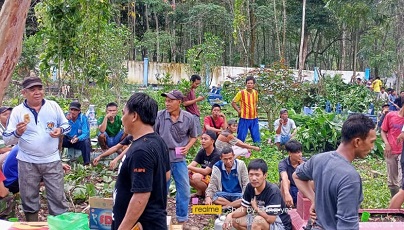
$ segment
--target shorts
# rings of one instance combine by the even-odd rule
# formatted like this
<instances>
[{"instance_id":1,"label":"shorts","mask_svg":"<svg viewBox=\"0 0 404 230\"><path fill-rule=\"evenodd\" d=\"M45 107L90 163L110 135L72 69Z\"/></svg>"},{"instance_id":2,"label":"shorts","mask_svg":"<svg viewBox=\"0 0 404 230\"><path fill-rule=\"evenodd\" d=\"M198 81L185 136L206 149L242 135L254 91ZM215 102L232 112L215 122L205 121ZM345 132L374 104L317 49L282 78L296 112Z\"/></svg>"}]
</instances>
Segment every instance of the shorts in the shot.
<instances>
[{"instance_id":1,"label":"shorts","mask_svg":"<svg viewBox=\"0 0 404 230\"><path fill-rule=\"evenodd\" d=\"M210 175L201 175L203 176L201 181L205 183L207 185L209 184L210 180ZM195 172L191 171L190 171L188 172L189 176L190 181L191 180L194 173L195 175Z\"/></svg>"},{"instance_id":2,"label":"shorts","mask_svg":"<svg viewBox=\"0 0 404 230\"><path fill-rule=\"evenodd\" d=\"M270 226L269 230L285 230L285 228L282 222L281 222L279 217L276 218L276 221L269 225ZM256 215L252 214L247 214L246 219L247 225L247 229L251 229L252 227L253 222Z\"/></svg>"}]
</instances>

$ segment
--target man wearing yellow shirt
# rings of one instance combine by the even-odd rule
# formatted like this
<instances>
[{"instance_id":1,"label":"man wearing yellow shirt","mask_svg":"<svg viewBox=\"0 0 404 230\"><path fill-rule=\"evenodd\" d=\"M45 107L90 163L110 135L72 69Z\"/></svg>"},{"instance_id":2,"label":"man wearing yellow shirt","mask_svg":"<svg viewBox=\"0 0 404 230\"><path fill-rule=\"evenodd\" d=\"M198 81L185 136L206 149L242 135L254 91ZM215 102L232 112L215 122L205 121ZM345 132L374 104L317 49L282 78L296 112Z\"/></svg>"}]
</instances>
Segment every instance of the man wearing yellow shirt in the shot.
<instances>
[{"instance_id":1,"label":"man wearing yellow shirt","mask_svg":"<svg viewBox=\"0 0 404 230\"><path fill-rule=\"evenodd\" d=\"M260 135L258 121L257 105L258 103L258 92L254 88L256 81L253 76L248 76L246 79L246 88L238 92L232 101L233 108L237 111L240 118L238 126L237 138L244 142L246 138L249 129L254 143L260 143ZM240 107L236 104L239 103Z\"/></svg>"},{"instance_id":2,"label":"man wearing yellow shirt","mask_svg":"<svg viewBox=\"0 0 404 230\"><path fill-rule=\"evenodd\" d=\"M372 86L371 86L374 92L374 93L379 94L381 89L382 84L382 80L381 82L380 77L376 77L374 81L372 82Z\"/></svg>"}]
</instances>

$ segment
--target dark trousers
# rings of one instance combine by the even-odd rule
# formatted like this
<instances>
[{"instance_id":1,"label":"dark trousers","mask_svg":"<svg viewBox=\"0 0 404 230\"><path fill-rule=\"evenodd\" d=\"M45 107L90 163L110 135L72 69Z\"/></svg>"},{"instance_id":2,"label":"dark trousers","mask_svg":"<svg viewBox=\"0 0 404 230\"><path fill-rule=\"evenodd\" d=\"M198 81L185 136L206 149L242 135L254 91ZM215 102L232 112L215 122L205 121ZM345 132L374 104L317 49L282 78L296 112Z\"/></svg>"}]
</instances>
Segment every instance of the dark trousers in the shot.
<instances>
[{"instance_id":1,"label":"dark trousers","mask_svg":"<svg viewBox=\"0 0 404 230\"><path fill-rule=\"evenodd\" d=\"M77 142L73 144L69 141L72 139L67 136L64 136L62 146L66 148L72 148L81 150L83 159L85 165L90 163L90 159L91 145L90 140L89 138L82 141L77 141Z\"/></svg>"}]
</instances>

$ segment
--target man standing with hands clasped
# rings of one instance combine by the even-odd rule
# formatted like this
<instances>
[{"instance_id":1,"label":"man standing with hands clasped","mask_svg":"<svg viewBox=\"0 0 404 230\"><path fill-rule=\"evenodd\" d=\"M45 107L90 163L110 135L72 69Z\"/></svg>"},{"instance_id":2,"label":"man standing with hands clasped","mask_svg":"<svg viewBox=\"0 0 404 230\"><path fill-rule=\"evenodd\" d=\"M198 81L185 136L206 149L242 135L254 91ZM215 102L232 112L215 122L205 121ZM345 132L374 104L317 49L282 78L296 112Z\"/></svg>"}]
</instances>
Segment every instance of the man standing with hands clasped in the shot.
<instances>
[{"instance_id":1,"label":"man standing with hands clasped","mask_svg":"<svg viewBox=\"0 0 404 230\"><path fill-rule=\"evenodd\" d=\"M62 110L56 102L44 99L44 92L41 79L37 77L27 77L22 83L23 88L22 95L26 98L23 103L14 108L11 114L7 128L3 135L6 143L12 145L18 144L19 148L17 159L18 159L18 172L20 188L20 194L25 215L27 221L38 221L38 212L40 208L39 197L39 190L41 179L45 184L49 213L52 215L60 215L68 210L64 190L63 170L58 148L59 136L63 134L67 134L70 130L70 126Z\"/></svg>"},{"instance_id":2,"label":"man standing with hands clasped","mask_svg":"<svg viewBox=\"0 0 404 230\"><path fill-rule=\"evenodd\" d=\"M251 137L254 143L260 144L260 136L258 120L258 114L257 110L258 102L258 92L254 88L256 81L253 76L248 76L245 81L246 85L246 89L240 90L236 95L231 103L233 108L236 110L240 118L239 120L237 134L237 138L244 142L247 135L249 129L250 131ZM238 102L241 106L236 106Z\"/></svg>"},{"instance_id":3,"label":"man standing with hands clasped","mask_svg":"<svg viewBox=\"0 0 404 230\"><path fill-rule=\"evenodd\" d=\"M154 128L156 132L161 136L168 146L171 165L171 172L175 182L176 190L176 215L178 223L185 223L188 219L188 206L190 198L190 185L187 166L185 157L189 150L196 141L197 137L196 125L192 114L180 109L180 105L184 96L179 90L174 90L170 92L161 94L165 99L165 103L166 109L158 112ZM167 188L169 187L170 179L167 184Z\"/></svg>"}]
</instances>

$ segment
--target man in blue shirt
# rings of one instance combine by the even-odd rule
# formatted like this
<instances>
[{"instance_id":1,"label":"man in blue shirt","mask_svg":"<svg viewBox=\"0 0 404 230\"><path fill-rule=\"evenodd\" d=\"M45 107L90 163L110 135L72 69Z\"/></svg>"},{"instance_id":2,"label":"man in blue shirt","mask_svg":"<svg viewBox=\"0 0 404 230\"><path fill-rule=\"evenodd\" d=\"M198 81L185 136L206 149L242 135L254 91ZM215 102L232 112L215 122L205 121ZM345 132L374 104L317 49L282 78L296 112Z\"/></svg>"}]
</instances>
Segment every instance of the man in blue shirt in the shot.
<instances>
[{"instance_id":1,"label":"man in blue shirt","mask_svg":"<svg viewBox=\"0 0 404 230\"><path fill-rule=\"evenodd\" d=\"M205 204L208 205L214 204L221 205L225 208L231 208L229 207L237 208L241 206L242 193L245 189L249 181L248 177L247 168L244 162L235 158L235 155L232 148L228 147L222 148L221 154L220 161L216 162L213 167L212 174L206 193Z\"/></svg>"},{"instance_id":2,"label":"man in blue shirt","mask_svg":"<svg viewBox=\"0 0 404 230\"><path fill-rule=\"evenodd\" d=\"M86 116L81 113L81 104L78 102L72 102L69 108L69 112L66 117L68 121L71 128L70 132L63 136L63 142L62 146L68 148L72 148L81 150L83 159L84 165L88 165L90 162L90 157L91 145L89 137L90 132L88 120Z\"/></svg>"}]
</instances>

